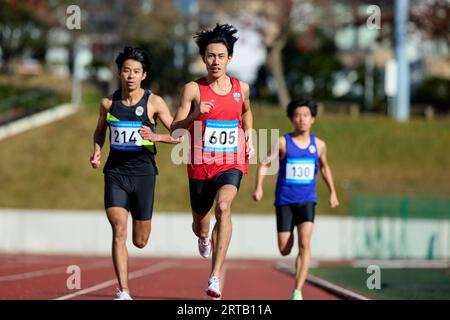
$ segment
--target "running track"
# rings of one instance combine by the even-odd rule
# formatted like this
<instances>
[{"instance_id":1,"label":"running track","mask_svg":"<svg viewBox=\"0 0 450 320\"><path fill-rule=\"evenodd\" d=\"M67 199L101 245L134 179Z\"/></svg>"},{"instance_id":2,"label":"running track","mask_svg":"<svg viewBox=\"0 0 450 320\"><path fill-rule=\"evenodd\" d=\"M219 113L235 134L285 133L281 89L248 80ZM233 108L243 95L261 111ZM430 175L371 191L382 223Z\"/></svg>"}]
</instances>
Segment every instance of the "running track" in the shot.
<instances>
[{"instance_id":1,"label":"running track","mask_svg":"<svg viewBox=\"0 0 450 320\"><path fill-rule=\"evenodd\" d=\"M15 300L46 300L55 299L110 300L114 298L117 284L110 257L12 254L1 254L0 259L0 299ZM130 257L129 264L129 285L134 299L159 300L212 300L204 292L210 268L210 259L196 258L181 259L175 258L150 258ZM294 282L293 276L276 268L276 260L253 260L227 259L221 283L223 294L223 300L285 300L289 298ZM336 300L340 298L308 283L304 287L303 296L305 300ZM79 266L81 271L81 289L67 289L67 281L71 274L66 272L69 265Z\"/></svg>"}]
</instances>

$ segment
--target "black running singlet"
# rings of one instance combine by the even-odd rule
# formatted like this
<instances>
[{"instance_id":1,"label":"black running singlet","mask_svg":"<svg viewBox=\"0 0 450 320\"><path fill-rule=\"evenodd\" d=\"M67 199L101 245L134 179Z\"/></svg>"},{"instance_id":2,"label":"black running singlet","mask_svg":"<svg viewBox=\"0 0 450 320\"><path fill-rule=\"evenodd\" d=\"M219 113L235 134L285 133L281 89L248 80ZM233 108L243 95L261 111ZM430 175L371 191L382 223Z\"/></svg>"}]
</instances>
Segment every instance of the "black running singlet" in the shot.
<instances>
[{"instance_id":1,"label":"black running singlet","mask_svg":"<svg viewBox=\"0 0 450 320\"><path fill-rule=\"evenodd\" d=\"M126 175L156 175L158 172L154 157L156 150L154 143L147 140L142 140L137 131L143 124L150 127L153 132L156 132L156 125L149 120L147 110L147 105L148 99L151 94L151 90L145 90L142 98L135 105L129 106L125 106L122 102L121 93L118 89L113 95L113 101L107 118L110 131L110 152L103 171L105 173L109 172Z\"/></svg>"}]
</instances>

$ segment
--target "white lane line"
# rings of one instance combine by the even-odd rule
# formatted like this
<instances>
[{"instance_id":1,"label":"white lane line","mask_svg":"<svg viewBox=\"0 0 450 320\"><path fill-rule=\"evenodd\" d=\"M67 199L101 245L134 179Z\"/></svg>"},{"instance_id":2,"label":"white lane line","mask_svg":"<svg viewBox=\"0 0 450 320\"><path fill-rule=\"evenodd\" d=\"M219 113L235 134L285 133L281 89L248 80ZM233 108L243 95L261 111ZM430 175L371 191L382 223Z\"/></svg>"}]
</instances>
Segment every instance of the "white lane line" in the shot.
<instances>
[{"instance_id":1,"label":"white lane line","mask_svg":"<svg viewBox=\"0 0 450 320\"><path fill-rule=\"evenodd\" d=\"M51 268L32 271L17 274L7 275L0 276L0 282L9 281L14 281L27 279L44 276L53 274L66 273L67 270L67 266L75 264L73 263L66 266L63 266ZM98 261L89 263L79 264L80 268L85 269L90 269L109 265L112 263L109 261Z\"/></svg>"},{"instance_id":2,"label":"white lane line","mask_svg":"<svg viewBox=\"0 0 450 320\"><path fill-rule=\"evenodd\" d=\"M164 261L139 270L129 273L128 279L131 280L153 273L172 267L178 263L171 261ZM115 278L109 280L82 290L69 294L53 299L56 300L65 300L73 298L79 296L106 288L113 285L117 283L117 279Z\"/></svg>"},{"instance_id":3,"label":"white lane line","mask_svg":"<svg viewBox=\"0 0 450 320\"><path fill-rule=\"evenodd\" d=\"M315 276L308 274L306 280L311 283L326 290L333 292L335 295L339 295L345 297L345 299L364 300L372 300L367 297L345 288L337 285L325 280ZM275 268L293 275L295 275L295 273L292 269L287 263L283 262L278 262L275 264Z\"/></svg>"},{"instance_id":4,"label":"white lane line","mask_svg":"<svg viewBox=\"0 0 450 320\"><path fill-rule=\"evenodd\" d=\"M307 278L308 281L314 284L332 291L344 296L348 299L361 300L370 300L370 299L364 296L352 291L342 287L334 284L330 282L312 275L308 275Z\"/></svg>"}]
</instances>

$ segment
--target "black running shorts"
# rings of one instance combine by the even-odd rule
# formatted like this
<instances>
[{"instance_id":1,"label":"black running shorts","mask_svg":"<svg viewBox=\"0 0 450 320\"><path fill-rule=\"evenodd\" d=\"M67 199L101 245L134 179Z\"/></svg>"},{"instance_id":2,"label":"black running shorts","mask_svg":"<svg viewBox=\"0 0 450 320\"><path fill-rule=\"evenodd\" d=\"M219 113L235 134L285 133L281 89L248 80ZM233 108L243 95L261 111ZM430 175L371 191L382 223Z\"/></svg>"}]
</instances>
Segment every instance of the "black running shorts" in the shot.
<instances>
[{"instance_id":1,"label":"black running shorts","mask_svg":"<svg viewBox=\"0 0 450 320\"><path fill-rule=\"evenodd\" d=\"M201 180L189 178L189 183L190 199L191 207L194 212L198 214L204 214L208 213L213 205L216 194L219 188L225 185L234 185L239 191L240 184L243 174L240 170L236 169L230 169L215 175L212 179L206 180Z\"/></svg>"},{"instance_id":2,"label":"black running shorts","mask_svg":"<svg viewBox=\"0 0 450 320\"><path fill-rule=\"evenodd\" d=\"M314 222L315 214L315 202L307 202L303 203L296 203L276 206L277 232L292 232L295 226L305 222Z\"/></svg>"},{"instance_id":3,"label":"black running shorts","mask_svg":"<svg viewBox=\"0 0 450 320\"><path fill-rule=\"evenodd\" d=\"M135 220L150 220L152 216L154 200L154 196L156 177L155 175L144 175L140 176L124 175L113 173L105 173L105 186L104 199L105 209L112 207L119 207L124 208L129 211Z\"/></svg>"}]
</instances>

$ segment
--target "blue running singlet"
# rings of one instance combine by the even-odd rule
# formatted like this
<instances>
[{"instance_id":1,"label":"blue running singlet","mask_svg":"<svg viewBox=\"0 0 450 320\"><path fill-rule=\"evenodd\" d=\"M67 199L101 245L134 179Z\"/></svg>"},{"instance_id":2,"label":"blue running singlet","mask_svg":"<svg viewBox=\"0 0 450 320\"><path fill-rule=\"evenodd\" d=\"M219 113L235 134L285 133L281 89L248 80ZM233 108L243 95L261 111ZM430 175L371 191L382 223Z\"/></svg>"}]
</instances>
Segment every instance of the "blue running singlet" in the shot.
<instances>
[{"instance_id":1,"label":"blue running singlet","mask_svg":"<svg viewBox=\"0 0 450 320\"><path fill-rule=\"evenodd\" d=\"M276 186L275 197L275 206L297 203L312 202L317 203L316 186L316 177L318 170L318 161L319 157L314 134L310 134L310 144L304 149L298 147L294 142L290 133L284 135L286 142L286 155L284 159L280 160L280 167Z\"/></svg>"}]
</instances>

